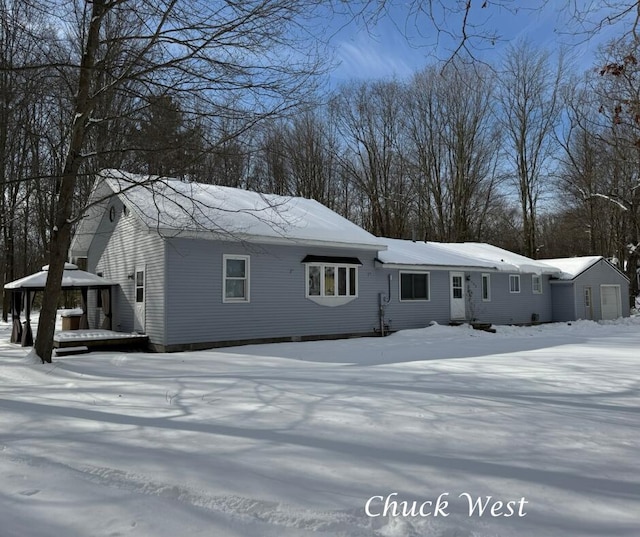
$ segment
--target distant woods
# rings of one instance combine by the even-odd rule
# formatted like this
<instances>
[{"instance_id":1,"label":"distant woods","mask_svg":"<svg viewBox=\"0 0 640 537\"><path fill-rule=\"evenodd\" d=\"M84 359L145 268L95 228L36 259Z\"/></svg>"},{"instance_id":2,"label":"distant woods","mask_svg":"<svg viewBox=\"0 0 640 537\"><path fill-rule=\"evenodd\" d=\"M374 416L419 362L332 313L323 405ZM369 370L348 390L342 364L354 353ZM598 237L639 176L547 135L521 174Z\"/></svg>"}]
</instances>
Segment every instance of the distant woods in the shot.
<instances>
[{"instance_id":1,"label":"distant woods","mask_svg":"<svg viewBox=\"0 0 640 537\"><path fill-rule=\"evenodd\" d=\"M238 93L230 74L236 66L229 60L216 91L215 102L196 98L196 88L176 85L156 73L152 84L141 75L129 79L124 61L135 52L136 40L114 40L96 58L103 68L96 92L73 204L79 214L89 194L95 170L108 167L317 200L378 236L437 241L486 241L535 258L595 254L618 258L635 284L640 242L640 61L633 40L622 41L602 50L588 73L572 73L562 59L524 42L512 45L493 66L468 62L458 56L445 64L428 65L408 80L356 81L310 99L309 94L274 106L274 93L258 98L263 88L255 84L252 103ZM78 61L72 28L50 27L45 14L24 2L2 2L0 42L0 264L4 281L14 280L45 264L57 193L74 122L76 72L68 67ZM121 25L142 23L113 17L102 29L104 41L122 34Z\"/></svg>"}]
</instances>

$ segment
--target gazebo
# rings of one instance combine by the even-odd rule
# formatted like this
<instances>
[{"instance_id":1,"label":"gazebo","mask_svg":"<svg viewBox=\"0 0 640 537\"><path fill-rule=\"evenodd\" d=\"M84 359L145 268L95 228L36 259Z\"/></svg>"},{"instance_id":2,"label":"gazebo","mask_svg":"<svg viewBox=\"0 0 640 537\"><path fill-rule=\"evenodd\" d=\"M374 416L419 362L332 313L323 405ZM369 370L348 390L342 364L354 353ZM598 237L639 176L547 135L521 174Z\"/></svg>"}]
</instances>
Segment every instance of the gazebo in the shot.
<instances>
[{"instance_id":1,"label":"gazebo","mask_svg":"<svg viewBox=\"0 0 640 537\"><path fill-rule=\"evenodd\" d=\"M13 325L10 342L19 343L23 346L33 346L33 335L30 323L31 308L35 293L45 289L48 272L48 265L43 267L41 271L6 284L4 288L12 291L11 305ZM80 290L81 298L82 314L80 318L80 330L89 328L87 309L88 290L94 290L101 295L104 318L101 328L107 330L112 329L111 287L116 284L99 276L79 269L75 264L65 263L62 282L62 290ZM23 327L20 316L23 309L25 313L25 321Z\"/></svg>"}]
</instances>

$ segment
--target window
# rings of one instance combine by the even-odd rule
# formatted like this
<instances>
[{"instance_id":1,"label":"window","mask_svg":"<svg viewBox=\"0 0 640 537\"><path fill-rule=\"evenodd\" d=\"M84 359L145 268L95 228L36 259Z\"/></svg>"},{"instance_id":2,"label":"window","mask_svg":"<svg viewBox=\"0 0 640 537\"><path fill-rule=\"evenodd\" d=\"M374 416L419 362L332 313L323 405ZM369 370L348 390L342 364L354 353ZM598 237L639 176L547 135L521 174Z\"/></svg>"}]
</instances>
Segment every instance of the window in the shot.
<instances>
[{"instance_id":1,"label":"window","mask_svg":"<svg viewBox=\"0 0 640 537\"><path fill-rule=\"evenodd\" d=\"M451 275L451 291L452 295L451 295L453 299L463 299L463 275Z\"/></svg>"},{"instance_id":2,"label":"window","mask_svg":"<svg viewBox=\"0 0 640 537\"><path fill-rule=\"evenodd\" d=\"M357 297L357 266L329 264L307 264L307 297Z\"/></svg>"},{"instance_id":3,"label":"window","mask_svg":"<svg viewBox=\"0 0 640 537\"><path fill-rule=\"evenodd\" d=\"M585 290L585 306L588 308L592 307L591 306L591 287L585 287L584 292Z\"/></svg>"},{"instance_id":4,"label":"window","mask_svg":"<svg viewBox=\"0 0 640 537\"><path fill-rule=\"evenodd\" d=\"M144 303L144 275L145 277L144 271L140 270L135 272L135 299L136 303Z\"/></svg>"},{"instance_id":5,"label":"window","mask_svg":"<svg viewBox=\"0 0 640 537\"><path fill-rule=\"evenodd\" d=\"M510 293L520 293L520 275L515 275L511 274L513 275L509 275L509 289Z\"/></svg>"},{"instance_id":6,"label":"window","mask_svg":"<svg viewBox=\"0 0 640 537\"><path fill-rule=\"evenodd\" d=\"M533 275L532 278L532 292L535 294L542 294L542 279L540 275Z\"/></svg>"},{"instance_id":7,"label":"window","mask_svg":"<svg viewBox=\"0 0 640 537\"><path fill-rule=\"evenodd\" d=\"M430 298L430 288L429 290L430 277L429 273L410 273L400 272L400 301L407 301L419 300L428 301Z\"/></svg>"},{"instance_id":8,"label":"window","mask_svg":"<svg viewBox=\"0 0 640 537\"><path fill-rule=\"evenodd\" d=\"M250 267L249 260L249 256L245 256L223 255L223 269L224 273L223 286L223 302L249 302L249 271Z\"/></svg>"},{"instance_id":9,"label":"window","mask_svg":"<svg viewBox=\"0 0 640 537\"><path fill-rule=\"evenodd\" d=\"M485 301L490 301L491 299L490 280L490 274L482 274L482 300Z\"/></svg>"}]
</instances>

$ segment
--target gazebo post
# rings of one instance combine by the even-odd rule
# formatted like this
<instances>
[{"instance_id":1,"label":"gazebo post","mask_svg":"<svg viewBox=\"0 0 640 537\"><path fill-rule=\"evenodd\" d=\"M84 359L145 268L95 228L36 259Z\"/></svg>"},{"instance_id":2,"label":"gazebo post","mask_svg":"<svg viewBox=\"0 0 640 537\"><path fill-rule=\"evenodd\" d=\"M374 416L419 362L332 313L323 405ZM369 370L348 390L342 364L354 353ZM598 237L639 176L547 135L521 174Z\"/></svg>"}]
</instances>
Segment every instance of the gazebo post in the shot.
<instances>
[{"instance_id":1,"label":"gazebo post","mask_svg":"<svg viewBox=\"0 0 640 537\"><path fill-rule=\"evenodd\" d=\"M88 309L87 305L88 299L88 287L83 287L80 289L81 293L81 300L82 314L79 325L79 329L89 329L88 318Z\"/></svg>"},{"instance_id":2,"label":"gazebo post","mask_svg":"<svg viewBox=\"0 0 640 537\"><path fill-rule=\"evenodd\" d=\"M26 289L25 292L25 316L24 329L23 329L21 345L24 347L29 347L33 345L33 336L30 321L31 300L32 298L30 290Z\"/></svg>"},{"instance_id":3,"label":"gazebo post","mask_svg":"<svg viewBox=\"0 0 640 537\"><path fill-rule=\"evenodd\" d=\"M22 299L22 295L21 291L17 290L12 290L12 299L11 303L12 315L12 331L10 339L10 343L20 343L22 339L22 326L20 318L21 306Z\"/></svg>"}]
</instances>

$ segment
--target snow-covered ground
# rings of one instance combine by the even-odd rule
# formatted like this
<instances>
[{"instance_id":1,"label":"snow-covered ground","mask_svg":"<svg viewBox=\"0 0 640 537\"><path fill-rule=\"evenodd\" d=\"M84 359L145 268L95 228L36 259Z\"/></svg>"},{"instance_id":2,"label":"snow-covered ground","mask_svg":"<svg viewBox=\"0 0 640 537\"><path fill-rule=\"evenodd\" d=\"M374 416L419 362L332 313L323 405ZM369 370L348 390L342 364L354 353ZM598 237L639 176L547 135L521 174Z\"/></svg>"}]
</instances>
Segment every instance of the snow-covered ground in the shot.
<instances>
[{"instance_id":1,"label":"snow-covered ground","mask_svg":"<svg viewBox=\"0 0 640 537\"><path fill-rule=\"evenodd\" d=\"M640 532L640 320L630 319L616 324L577 323L526 328L500 327L497 334L440 326L404 332L385 338L266 345L174 354L98 353L60 358L50 365L33 364L26 350L8 343L9 326L0 324L0 533L1 537L232 536L540 537L638 536ZM422 516L393 516L393 503L383 514L386 499L422 503ZM486 501L491 496L487 510L469 515L469 502ZM441 501L434 515L427 501L435 503Z\"/></svg>"}]
</instances>

